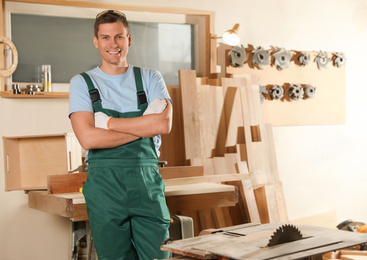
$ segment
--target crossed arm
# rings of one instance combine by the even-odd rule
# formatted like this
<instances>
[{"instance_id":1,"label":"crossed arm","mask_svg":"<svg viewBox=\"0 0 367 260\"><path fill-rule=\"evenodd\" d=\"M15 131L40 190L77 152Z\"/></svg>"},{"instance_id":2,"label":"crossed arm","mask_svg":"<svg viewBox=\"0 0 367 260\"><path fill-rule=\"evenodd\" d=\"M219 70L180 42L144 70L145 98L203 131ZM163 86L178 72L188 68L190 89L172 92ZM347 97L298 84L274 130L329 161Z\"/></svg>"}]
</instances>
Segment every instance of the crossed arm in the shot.
<instances>
[{"instance_id":1,"label":"crossed arm","mask_svg":"<svg viewBox=\"0 0 367 260\"><path fill-rule=\"evenodd\" d=\"M161 113L151 114L133 118L111 118L109 125L110 130L95 127L94 113L90 112L76 112L70 115L71 123L74 131L82 147L87 150L94 149L112 148L131 142L140 138L151 137L162 134L167 134L171 131L172 121L172 106L170 101L166 99L167 103L167 107Z\"/></svg>"}]
</instances>

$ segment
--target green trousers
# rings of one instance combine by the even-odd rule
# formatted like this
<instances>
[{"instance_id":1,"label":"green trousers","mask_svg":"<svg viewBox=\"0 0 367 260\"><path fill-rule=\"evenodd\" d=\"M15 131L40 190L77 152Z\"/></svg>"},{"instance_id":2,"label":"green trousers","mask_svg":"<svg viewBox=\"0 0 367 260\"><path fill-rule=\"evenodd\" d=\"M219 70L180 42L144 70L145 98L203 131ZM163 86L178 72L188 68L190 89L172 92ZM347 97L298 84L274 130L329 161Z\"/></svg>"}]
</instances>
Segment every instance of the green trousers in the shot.
<instances>
[{"instance_id":1,"label":"green trousers","mask_svg":"<svg viewBox=\"0 0 367 260\"><path fill-rule=\"evenodd\" d=\"M140 163L140 167L136 167L136 163L129 162L132 166L127 165L127 161L122 166L120 160L111 160L116 162L91 163L88 170L88 177L83 189L86 200L89 219L93 238L99 260L132 260L137 259L144 260L169 258L169 252L164 252L159 249L163 240L169 237L168 230L170 222L170 217L168 209L165 202L164 191L164 183L160 175L156 164L144 163Z\"/></svg>"}]
</instances>

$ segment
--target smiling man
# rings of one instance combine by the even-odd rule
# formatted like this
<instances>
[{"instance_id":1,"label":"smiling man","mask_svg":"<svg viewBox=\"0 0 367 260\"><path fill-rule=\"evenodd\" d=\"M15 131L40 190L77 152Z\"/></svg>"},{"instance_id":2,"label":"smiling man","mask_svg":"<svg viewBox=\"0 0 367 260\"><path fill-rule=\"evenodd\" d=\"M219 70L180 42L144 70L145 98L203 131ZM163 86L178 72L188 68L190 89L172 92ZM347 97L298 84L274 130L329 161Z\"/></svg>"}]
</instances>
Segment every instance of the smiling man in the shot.
<instances>
[{"instance_id":1,"label":"smiling man","mask_svg":"<svg viewBox=\"0 0 367 260\"><path fill-rule=\"evenodd\" d=\"M121 11L107 10L97 15L94 28L93 43L101 54L102 62L100 66L72 78L70 84L69 115L73 129L82 147L87 150L88 174L87 180L83 188L93 240L100 260L131 260L138 259L143 260L168 258L168 253L160 250L161 242L167 238L170 218L164 195L164 183L158 171L159 148L161 143L160 135L170 133L172 123L172 104L164 81L159 71L135 67L127 63L128 50L132 43L132 38L125 15Z\"/></svg>"}]
</instances>

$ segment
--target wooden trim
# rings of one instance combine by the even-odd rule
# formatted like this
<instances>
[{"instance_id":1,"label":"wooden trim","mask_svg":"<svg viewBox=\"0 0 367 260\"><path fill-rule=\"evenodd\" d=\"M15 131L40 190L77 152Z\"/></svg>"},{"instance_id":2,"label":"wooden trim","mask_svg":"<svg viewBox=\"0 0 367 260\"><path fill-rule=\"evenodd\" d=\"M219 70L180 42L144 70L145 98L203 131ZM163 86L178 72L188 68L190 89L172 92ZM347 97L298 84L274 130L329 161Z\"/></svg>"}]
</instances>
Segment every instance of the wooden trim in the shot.
<instances>
[{"instance_id":1,"label":"wooden trim","mask_svg":"<svg viewBox=\"0 0 367 260\"><path fill-rule=\"evenodd\" d=\"M186 14L186 22L189 24L197 24L197 54L198 52L197 59L197 75L200 77L208 77L210 74L210 64L211 46L212 24L212 16L208 15L196 15Z\"/></svg>"},{"instance_id":2,"label":"wooden trim","mask_svg":"<svg viewBox=\"0 0 367 260\"><path fill-rule=\"evenodd\" d=\"M78 7L106 9L127 10L131 11L144 12L149 12L168 13L190 15L195 15L212 16L213 13L208 11L195 10L191 9L175 8L157 7L139 6L135 6L114 4L100 3L80 1L51 0L2 0L5 2L17 2L26 3L41 4L56 5L65 6Z\"/></svg>"},{"instance_id":3,"label":"wooden trim","mask_svg":"<svg viewBox=\"0 0 367 260\"><path fill-rule=\"evenodd\" d=\"M197 10L177 8L156 7L140 6L134 6L113 4L86 2L76 1L54 0L1 0L0 15L0 31L1 35L4 35L4 9L3 7L5 2L14 2L25 3L40 4L64 6L103 9L113 9L130 11L143 12L166 13L186 15L186 21L189 23L196 24L198 28L198 48L196 58L197 56L197 70L199 76L209 76L210 72L210 42L211 44L210 36L213 31L213 13L208 11ZM0 90L1 92L5 91L5 82L4 78L0 77ZM0 68L4 68L5 64L5 58L2 51L1 53L0 60Z\"/></svg>"},{"instance_id":4,"label":"wooden trim","mask_svg":"<svg viewBox=\"0 0 367 260\"><path fill-rule=\"evenodd\" d=\"M1 0L0 7L0 35L3 36L5 35L4 18L4 2L5 1ZM0 69L4 69L5 67L5 62L4 49L4 45L3 43L0 47L0 53L1 51L0 60ZM1 92L5 90L5 79L4 77L0 77L0 90Z\"/></svg>"}]
</instances>

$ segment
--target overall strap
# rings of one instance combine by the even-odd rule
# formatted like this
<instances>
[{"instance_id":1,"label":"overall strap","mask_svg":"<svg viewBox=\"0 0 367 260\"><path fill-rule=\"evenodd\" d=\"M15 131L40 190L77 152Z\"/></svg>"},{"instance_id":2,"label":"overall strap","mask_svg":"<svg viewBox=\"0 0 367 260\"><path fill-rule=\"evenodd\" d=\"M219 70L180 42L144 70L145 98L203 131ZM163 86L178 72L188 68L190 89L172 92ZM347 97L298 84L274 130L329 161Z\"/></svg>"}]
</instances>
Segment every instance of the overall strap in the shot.
<instances>
[{"instance_id":1,"label":"overall strap","mask_svg":"<svg viewBox=\"0 0 367 260\"><path fill-rule=\"evenodd\" d=\"M145 92L143 86L141 74L141 70L139 67L135 67L134 65L133 70L134 68L134 73L136 86L137 92L138 106L139 110L143 104L147 104L147 100Z\"/></svg>"},{"instance_id":2,"label":"overall strap","mask_svg":"<svg viewBox=\"0 0 367 260\"><path fill-rule=\"evenodd\" d=\"M90 77L87 73L83 72L81 74L86 82L88 87L90 97L92 101L92 105L95 112L101 111L102 110L102 106L100 97L98 89L95 88L93 83Z\"/></svg>"}]
</instances>

